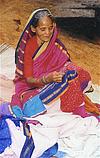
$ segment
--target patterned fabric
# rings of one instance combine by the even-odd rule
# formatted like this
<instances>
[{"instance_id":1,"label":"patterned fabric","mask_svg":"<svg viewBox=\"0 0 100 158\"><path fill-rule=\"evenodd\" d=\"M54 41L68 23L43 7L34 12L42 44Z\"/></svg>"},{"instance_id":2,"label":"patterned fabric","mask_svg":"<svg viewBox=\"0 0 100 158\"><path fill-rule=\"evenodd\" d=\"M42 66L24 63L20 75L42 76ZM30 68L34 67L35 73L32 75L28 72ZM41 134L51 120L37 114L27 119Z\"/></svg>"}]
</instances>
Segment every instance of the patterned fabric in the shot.
<instances>
[{"instance_id":1,"label":"patterned fabric","mask_svg":"<svg viewBox=\"0 0 100 158\"><path fill-rule=\"evenodd\" d=\"M63 92L64 94L64 90L65 92L69 84L69 82L72 82L75 77L76 79L77 75L76 71L72 70L74 71L67 71L63 77L62 82L58 83L52 82L54 83L49 84L45 87L43 89L40 93L40 95L39 93L40 98L44 104L48 104L49 103L53 100L59 97L59 95L60 97Z\"/></svg>"},{"instance_id":2,"label":"patterned fabric","mask_svg":"<svg viewBox=\"0 0 100 158\"><path fill-rule=\"evenodd\" d=\"M53 39L51 39L49 44L47 48L46 47L46 52L50 52L49 53L49 57L50 55L52 58L52 54L55 57L56 61L57 61L57 56L61 58L62 59L54 64L56 64L56 66L55 70L59 69L66 61L70 61L68 52L67 51L65 47L60 40L57 39L57 31L56 27L52 38ZM21 40L18 48L17 48L15 57L16 59L16 76L19 76L21 78L25 76L23 76L24 62L23 64L24 60L24 54L26 46L26 45L28 41L32 36L32 32L30 28L29 28L24 32L24 33ZM33 52L33 60L34 58L39 51L43 51L45 43L43 45L36 50L36 52ZM42 59L42 58L45 56L41 57L41 61ZM45 54L46 55L48 53L45 53ZM54 59L53 62L55 62ZM34 33L33 36L35 35ZM49 58L50 61L50 57ZM53 69L52 71L54 71ZM28 26L29 27L29 24ZM54 69L54 66L53 67ZM34 74L35 76L35 73ZM37 73L36 74L37 76ZM38 75L39 77L39 74Z\"/></svg>"},{"instance_id":3,"label":"patterned fabric","mask_svg":"<svg viewBox=\"0 0 100 158\"><path fill-rule=\"evenodd\" d=\"M17 105L12 107L12 111L15 115L15 116L19 118L28 117L33 117L45 112L46 110L46 109L41 100L39 97L39 95L36 95L36 96L30 99L24 104L22 109L18 106Z\"/></svg>"},{"instance_id":4,"label":"patterned fabric","mask_svg":"<svg viewBox=\"0 0 100 158\"><path fill-rule=\"evenodd\" d=\"M20 158L31 158L31 156L35 146L34 145L33 138L31 136L30 138L28 137L27 136L23 147L20 155Z\"/></svg>"},{"instance_id":5,"label":"patterned fabric","mask_svg":"<svg viewBox=\"0 0 100 158\"><path fill-rule=\"evenodd\" d=\"M26 117L33 117L45 112L46 112L46 108L45 108L44 104L47 104L59 97L64 91L66 91L67 88L69 84L69 82L73 81L73 79L77 77L77 75L76 71L72 70L74 71L67 71L63 78L62 82L58 83L56 83L54 82L49 84L43 88L39 94L31 98L23 104L23 106L21 109L18 105L12 106L12 111L16 116L17 117L21 118Z\"/></svg>"},{"instance_id":6,"label":"patterned fabric","mask_svg":"<svg viewBox=\"0 0 100 158\"><path fill-rule=\"evenodd\" d=\"M10 131L8 125L6 121L6 119L9 119L13 121L16 126L19 126L20 122L20 120L13 117L14 116L9 115L5 115L1 117L0 118L0 153L3 153L6 148L10 146L12 142L11 137Z\"/></svg>"},{"instance_id":7,"label":"patterned fabric","mask_svg":"<svg viewBox=\"0 0 100 158\"><path fill-rule=\"evenodd\" d=\"M23 147L20 155L20 158L31 158L31 156L35 147L33 139L30 132L30 128L29 125L24 122L23 124L23 128L24 134L26 137L26 139Z\"/></svg>"},{"instance_id":8,"label":"patterned fabric","mask_svg":"<svg viewBox=\"0 0 100 158\"><path fill-rule=\"evenodd\" d=\"M16 72L15 70L16 75L21 76L19 77L23 77L23 70L24 66L23 62L24 58L24 52L26 45L27 42L32 35L32 32L30 28L27 28L22 37L21 38L23 39L20 40L18 45L20 45L20 47L17 46L15 53L15 58L16 68Z\"/></svg>"},{"instance_id":9,"label":"patterned fabric","mask_svg":"<svg viewBox=\"0 0 100 158\"><path fill-rule=\"evenodd\" d=\"M26 120L23 124L24 135L26 136L26 139L20 155L20 158L31 158L32 154L34 151L35 146L34 141L34 139L31 135L30 127L26 122ZM55 144L49 148L45 151L43 153L39 158L49 158L57 153L58 149L58 143ZM38 121L37 124L39 123Z\"/></svg>"},{"instance_id":10,"label":"patterned fabric","mask_svg":"<svg viewBox=\"0 0 100 158\"><path fill-rule=\"evenodd\" d=\"M11 137L8 125L5 119L1 118L0 119L0 153L4 152L5 149L11 145Z\"/></svg>"},{"instance_id":11,"label":"patterned fabric","mask_svg":"<svg viewBox=\"0 0 100 158\"><path fill-rule=\"evenodd\" d=\"M35 113L35 106L31 107L32 103L31 105L30 103L32 99L34 103L34 99L38 94L40 101L41 99L42 103L47 105L59 97L61 101L61 110L65 112L72 112L84 102L84 98L83 93L84 89L88 86L88 84L91 79L91 78L88 72L79 67L74 64L73 64L67 51L64 45L58 38L58 32L56 26L54 29L53 35L48 43L45 42L38 48L36 50L33 54L32 61L33 59L33 77L36 78L40 78L54 71L60 71L65 73L65 77L64 75L63 80L61 83L51 83L41 88L37 88L33 87L27 83L23 73L24 69L24 56L26 45L30 43L28 42L35 34L32 33L31 29L31 25L34 20L34 13L33 13L26 26L22 34L16 49L16 65L15 90L15 94L13 95L11 104L12 108L17 107L17 111L19 110L19 115L23 115L23 111L25 108L26 103L28 108L28 109L32 109L30 110L26 110L31 114L28 115L29 117L34 116L39 114L39 112ZM46 108L42 109L40 113L44 113L45 109ZM32 111L33 108L34 112L30 112ZM36 104L38 105L38 100ZM34 40L33 43L34 45Z\"/></svg>"}]
</instances>

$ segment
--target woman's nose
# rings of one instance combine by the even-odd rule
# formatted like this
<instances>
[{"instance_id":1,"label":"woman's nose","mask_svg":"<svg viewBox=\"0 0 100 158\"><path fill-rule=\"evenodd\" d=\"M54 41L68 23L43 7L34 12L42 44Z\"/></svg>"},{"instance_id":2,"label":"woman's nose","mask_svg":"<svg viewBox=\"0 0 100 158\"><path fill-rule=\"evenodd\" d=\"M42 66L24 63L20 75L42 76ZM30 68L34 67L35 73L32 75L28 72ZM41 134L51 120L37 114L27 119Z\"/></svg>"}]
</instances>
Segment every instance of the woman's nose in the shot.
<instances>
[{"instance_id":1,"label":"woman's nose","mask_svg":"<svg viewBox=\"0 0 100 158\"><path fill-rule=\"evenodd\" d=\"M46 29L46 35L50 35L50 33L49 29Z\"/></svg>"}]
</instances>

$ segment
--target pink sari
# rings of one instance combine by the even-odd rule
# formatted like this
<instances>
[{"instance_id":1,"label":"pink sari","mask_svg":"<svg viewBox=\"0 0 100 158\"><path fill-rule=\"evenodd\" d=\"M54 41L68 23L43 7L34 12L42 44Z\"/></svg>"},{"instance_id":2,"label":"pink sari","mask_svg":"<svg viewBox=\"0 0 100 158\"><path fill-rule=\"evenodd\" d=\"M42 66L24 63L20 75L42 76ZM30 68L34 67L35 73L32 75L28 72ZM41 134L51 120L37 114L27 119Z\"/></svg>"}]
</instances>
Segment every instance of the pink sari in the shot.
<instances>
[{"instance_id":1,"label":"pink sari","mask_svg":"<svg viewBox=\"0 0 100 158\"><path fill-rule=\"evenodd\" d=\"M59 94L52 99L49 103L54 100L60 98L61 102L61 110L65 112L72 112L77 108L81 106L84 101L84 99L83 92L88 85L88 84L91 79L91 78L88 72L79 67L74 64L73 64L65 47L61 41L57 38L57 34L58 34L56 27L53 34L53 35L48 45L44 49L41 47L45 47L43 45L37 50L33 53L33 76L37 78L47 74L54 71L61 71L65 72L69 71L70 73L70 77L73 75L73 76L74 77L69 80L68 79L68 84L64 90ZM24 53L27 42L32 36L32 33L30 29L29 24L28 27L26 27L18 45L16 51L16 72L17 80L15 77L15 93L12 98L11 106L13 107L13 106L17 105L21 108L23 108L23 105L29 100L38 94L38 96L39 94L41 99L43 99L45 94L41 88L37 88L31 87L27 83L23 75L24 64L23 63L24 57ZM35 58L37 54L42 51L43 52L39 54L37 58ZM71 74L72 72L70 71L74 71L74 74ZM77 72L78 76L75 76ZM54 93L55 90L51 92ZM47 89L49 91L48 86ZM48 103L49 102L45 103L48 104Z\"/></svg>"}]
</instances>

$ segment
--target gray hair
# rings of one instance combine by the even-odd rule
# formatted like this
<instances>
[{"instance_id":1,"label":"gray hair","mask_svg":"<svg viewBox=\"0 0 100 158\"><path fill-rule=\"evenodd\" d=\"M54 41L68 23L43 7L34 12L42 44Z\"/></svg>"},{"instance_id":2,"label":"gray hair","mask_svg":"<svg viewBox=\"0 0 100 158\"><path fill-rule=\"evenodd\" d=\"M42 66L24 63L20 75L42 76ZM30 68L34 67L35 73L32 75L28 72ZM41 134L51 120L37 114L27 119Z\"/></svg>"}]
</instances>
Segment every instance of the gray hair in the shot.
<instances>
[{"instance_id":1,"label":"gray hair","mask_svg":"<svg viewBox=\"0 0 100 158\"><path fill-rule=\"evenodd\" d=\"M54 23L55 19L54 21L54 16L52 14L49 10L50 9L44 8L43 9L39 9L35 11L34 12L33 18L32 19L32 23L33 27L37 27L38 23L38 22L42 17L46 16L50 17L50 18Z\"/></svg>"}]
</instances>

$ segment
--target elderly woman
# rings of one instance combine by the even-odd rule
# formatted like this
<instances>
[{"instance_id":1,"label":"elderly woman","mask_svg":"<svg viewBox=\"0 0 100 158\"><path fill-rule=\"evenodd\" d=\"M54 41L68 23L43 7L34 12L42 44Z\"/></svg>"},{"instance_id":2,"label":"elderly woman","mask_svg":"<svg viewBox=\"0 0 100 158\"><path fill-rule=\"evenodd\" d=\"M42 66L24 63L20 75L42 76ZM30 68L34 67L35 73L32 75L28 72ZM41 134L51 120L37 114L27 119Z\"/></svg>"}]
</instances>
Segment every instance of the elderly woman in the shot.
<instances>
[{"instance_id":1,"label":"elderly woman","mask_svg":"<svg viewBox=\"0 0 100 158\"><path fill-rule=\"evenodd\" d=\"M77 66L72 62L68 53L65 47L62 42L58 38L58 32L55 21L53 16L49 10L45 8L34 11L30 17L21 36L16 49L15 56L16 67L14 83L15 83L15 93L12 97L11 104L11 109L12 114L23 121L24 132L27 134L26 141L22 140L23 142L22 144L23 147L20 154L20 158L36 158L40 156L43 158L53 158L56 153L58 149L58 138L67 137L67 133L69 129L67 125L69 120L73 122L73 128L78 120L78 116L71 115L67 112L69 112L80 115L84 117L87 116L85 110L99 114L98 108L85 96L84 92L90 90L91 84L91 78L88 72ZM12 124L10 129L13 137L13 134L16 138L18 136L14 134L15 130L19 132L15 127L13 131ZM21 147L18 147L19 151ZM22 138L22 134L20 138Z\"/></svg>"},{"instance_id":2,"label":"elderly woman","mask_svg":"<svg viewBox=\"0 0 100 158\"><path fill-rule=\"evenodd\" d=\"M36 116L45 112L46 112L51 103L60 98L60 109L65 112L72 112L79 108L87 102L90 102L83 93L88 90L91 86L91 78L88 72L77 66L73 64L67 51L65 47L62 42L58 38L58 33L55 21L53 16L49 10L45 8L39 9L33 12L21 36L16 49L16 75L14 80L15 86L15 95L13 95L11 104L13 113L17 116L21 115L22 116L26 116L31 117ZM98 113L97 107L93 107L92 111L96 111Z\"/></svg>"}]
</instances>

